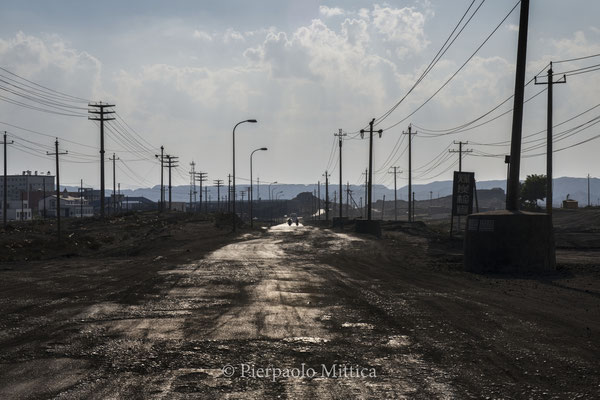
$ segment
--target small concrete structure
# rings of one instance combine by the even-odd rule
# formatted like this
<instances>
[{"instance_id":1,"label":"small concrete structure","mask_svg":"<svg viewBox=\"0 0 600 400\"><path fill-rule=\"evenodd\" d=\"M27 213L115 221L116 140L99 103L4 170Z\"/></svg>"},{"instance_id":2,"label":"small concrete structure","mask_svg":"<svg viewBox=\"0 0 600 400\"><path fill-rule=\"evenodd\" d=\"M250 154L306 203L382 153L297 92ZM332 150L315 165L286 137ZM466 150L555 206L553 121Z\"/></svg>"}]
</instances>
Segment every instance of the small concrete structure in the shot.
<instances>
[{"instance_id":1,"label":"small concrete structure","mask_svg":"<svg viewBox=\"0 0 600 400\"><path fill-rule=\"evenodd\" d=\"M464 262L465 270L473 272L530 272L554 270L556 262L553 229L551 216L546 214L520 211L500 210L468 215L467 219Z\"/></svg>"},{"instance_id":2,"label":"small concrete structure","mask_svg":"<svg viewBox=\"0 0 600 400\"><path fill-rule=\"evenodd\" d=\"M563 208L570 209L577 209L578 207L578 201L570 199L565 199L567 200L563 200L562 205Z\"/></svg>"}]
</instances>

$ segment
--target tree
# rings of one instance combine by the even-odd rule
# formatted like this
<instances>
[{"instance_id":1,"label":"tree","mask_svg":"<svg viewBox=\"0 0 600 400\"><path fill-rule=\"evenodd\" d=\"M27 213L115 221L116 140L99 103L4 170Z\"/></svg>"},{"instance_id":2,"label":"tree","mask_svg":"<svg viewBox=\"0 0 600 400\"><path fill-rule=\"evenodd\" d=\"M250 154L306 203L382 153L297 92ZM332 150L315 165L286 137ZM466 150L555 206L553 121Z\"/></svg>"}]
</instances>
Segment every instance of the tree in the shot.
<instances>
[{"instance_id":1,"label":"tree","mask_svg":"<svg viewBox=\"0 0 600 400\"><path fill-rule=\"evenodd\" d=\"M539 209L537 202L539 200L545 199L547 194L546 187L546 175L528 175L524 183L520 187L520 191L521 203L525 208L534 209Z\"/></svg>"}]
</instances>

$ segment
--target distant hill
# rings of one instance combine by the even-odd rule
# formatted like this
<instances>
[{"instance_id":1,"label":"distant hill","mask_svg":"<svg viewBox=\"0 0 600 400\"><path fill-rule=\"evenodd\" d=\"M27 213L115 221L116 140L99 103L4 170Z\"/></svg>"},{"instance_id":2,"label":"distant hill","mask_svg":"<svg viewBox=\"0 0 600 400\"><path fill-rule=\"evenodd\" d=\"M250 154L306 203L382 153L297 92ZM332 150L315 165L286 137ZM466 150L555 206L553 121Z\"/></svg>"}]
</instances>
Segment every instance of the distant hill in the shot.
<instances>
[{"instance_id":1,"label":"distant hill","mask_svg":"<svg viewBox=\"0 0 600 400\"><path fill-rule=\"evenodd\" d=\"M561 177L554 179L554 205L559 206L569 193L570 198L579 201L581 205L587 205L587 178ZM435 199L450 195L452 191L452 181L447 180L413 185L416 200L426 200L431 198ZM317 191L317 184L275 184L270 186L273 193L278 195L278 199L292 199L300 193ZM142 196L155 201L160 199L160 185L150 188L143 188L132 190L121 190L125 196ZM393 190L382 185L373 185L373 197L374 201L383 199L384 194L386 201L393 200L394 196ZM184 202L189 202L189 185L174 186L172 195L173 201ZM591 203L595 205L600 203L600 178L591 178L590 182L591 194ZM497 188L506 189L506 180L490 180L488 181L480 181L476 183L477 189L490 189ZM358 205L360 198L364 198L365 186L349 185L353 197ZM332 202L337 193L339 188L337 184L331 183L328 188ZM398 189L398 199L406 200L408 193L407 185ZM208 190L209 199L216 201L217 195L217 188L209 185ZM260 197L264 200L269 198L267 185L260 185ZM238 195L241 190L247 190L248 185L237 185ZM227 187L222 187L220 192L221 198L227 195ZM324 197L325 185L321 184L321 197ZM70 191L77 191L77 187L66 187ZM111 194L112 190L106 190L107 196ZM346 188L344 185L344 199Z\"/></svg>"}]
</instances>

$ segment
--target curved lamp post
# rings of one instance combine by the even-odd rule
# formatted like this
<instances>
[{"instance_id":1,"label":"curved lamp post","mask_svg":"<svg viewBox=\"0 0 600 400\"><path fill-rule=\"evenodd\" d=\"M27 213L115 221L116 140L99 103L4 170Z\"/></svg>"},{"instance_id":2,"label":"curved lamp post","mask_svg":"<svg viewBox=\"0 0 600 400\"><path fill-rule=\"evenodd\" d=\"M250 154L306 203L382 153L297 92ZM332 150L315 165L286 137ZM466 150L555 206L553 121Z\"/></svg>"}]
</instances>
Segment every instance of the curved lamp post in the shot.
<instances>
[{"instance_id":1,"label":"curved lamp post","mask_svg":"<svg viewBox=\"0 0 600 400\"><path fill-rule=\"evenodd\" d=\"M279 183L276 181L269 183L268 188L269 197L269 201L272 201L272 196L271 185L274 184Z\"/></svg>"},{"instance_id":2,"label":"curved lamp post","mask_svg":"<svg viewBox=\"0 0 600 400\"><path fill-rule=\"evenodd\" d=\"M269 150L265 147L262 147L251 152L250 159L250 184L251 182L250 189L249 197L250 205L250 220L251 228L253 228L253 184L252 163L252 158L254 153L258 151L265 151Z\"/></svg>"},{"instance_id":3,"label":"curved lamp post","mask_svg":"<svg viewBox=\"0 0 600 400\"><path fill-rule=\"evenodd\" d=\"M235 180L235 131L238 125L239 125L243 123L257 123L257 119L249 119L237 123L234 127L233 130L233 174L232 172L233 179L232 184L233 182L232 190L233 188L233 193L236 193ZM233 211L232 218L233 230L235 233L236 229L236 203L235 198L234 196L233 203Z\"/></svg>"}]
</instances>

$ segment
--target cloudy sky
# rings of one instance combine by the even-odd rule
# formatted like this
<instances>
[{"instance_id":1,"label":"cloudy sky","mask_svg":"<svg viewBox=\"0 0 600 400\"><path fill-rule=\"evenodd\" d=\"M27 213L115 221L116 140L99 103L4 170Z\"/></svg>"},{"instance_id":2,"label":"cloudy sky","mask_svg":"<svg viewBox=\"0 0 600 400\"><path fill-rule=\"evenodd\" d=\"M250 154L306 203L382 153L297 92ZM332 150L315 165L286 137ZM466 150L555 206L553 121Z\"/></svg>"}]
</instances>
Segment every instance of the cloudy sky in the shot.
<instances>
[{"instance_id":1,"label":"cloudy sky","mask_svg":"<svg viewBox=\"0 0 600 400\"><path fill-rule=\"evenodd\" d=\"M249 153L262 146L270 149L254 155L254 175L265 181L314 184L328 170L337 178L337 153L333 152L334 134L340 129L348 133L344 146L344 181L358 184L367 165L368 143L356 133L373 118L380 118L405 96L428 66L467 10L466 18L455 32L462 31L427 75L377 127L386 130L374 143L375 183L394 184L388 167L408 168L406 131L410 122L418 133L413 139L414 178L419 183L451 178L458 156L447 152L456 140L469 141L473 152L463 159L463 169L475 172L478 180L505 179L506 169L501 155L509 153L512 100L460 132L451 131L484 115L513 95L519 7L504 19L517 2L513 0L431 0L371 2L353 0L340 2L294 1L92 1L3 1L0 17L0 61L3 89L0 93L0 130L7 130L16 144L9 148L9 174L27 170L54 171L54 160L44 154L53 148L54 136L60 137L60 146L71 153L63 157L61 183L99 186L99 127L86 117L86 100L114 103L118 116L106 138L107 155L117 153L117 181L129 188L159 184L159 166L153 156L163 144L165 152L179 157L180 167L173 176L174 184L186 184L191 160L212 179L225 179L231 170L231 128L239 121L255 117L260 123L240 125L236 134L238 177L249 178ZM578 69L600 64L600 56L554 65L555 73L569 71L566 84L555 86L554 115L556 142L555 165L555 176L600 176L600 139L567 148L600 134L600 125L593 125L600 112L600 106L571 119L600 103L600 71ZM530 15L527 80L546 69L549 62L600 54L600 1L532 0ZM525 105L524 150L521 174L545 173L544 138L547 86L530 84L526 88L526 99L542 92ZM112 187L112 165L107 164L107 187ZM42 89L31 82L81 99L75 99ZM477 53L477 49L498 25L498 29ZM453 79L438 91L460 69Z\"/></svg>"}]
</instances>

